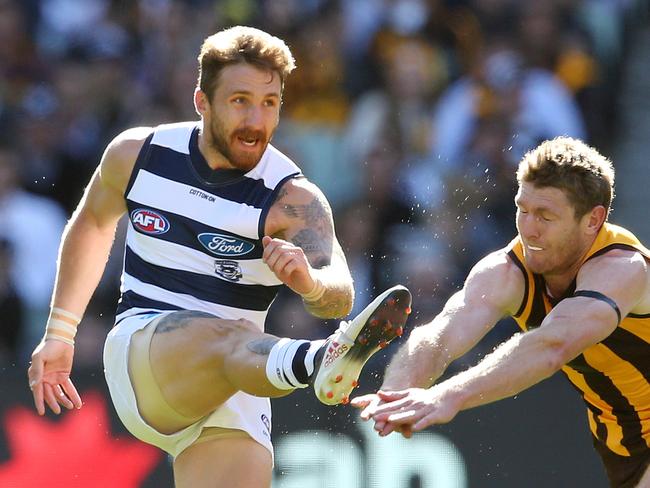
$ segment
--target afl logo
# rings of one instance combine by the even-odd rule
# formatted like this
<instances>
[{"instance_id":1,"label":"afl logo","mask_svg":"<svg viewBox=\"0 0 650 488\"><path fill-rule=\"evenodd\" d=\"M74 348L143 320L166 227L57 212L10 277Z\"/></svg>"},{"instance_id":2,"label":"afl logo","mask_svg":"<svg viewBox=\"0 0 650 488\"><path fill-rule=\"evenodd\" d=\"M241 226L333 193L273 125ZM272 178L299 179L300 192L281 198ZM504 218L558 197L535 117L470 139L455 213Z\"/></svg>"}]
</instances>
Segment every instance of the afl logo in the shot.
<instances>
[{"instance_id":1,"label":"afl logo","mask_svg":"<svg viewBox=\"0 0 650 488\"><path fill-rule=\"evenodd\" d=\"M213 233L202 233L197 236L201 244L214 255L222 257L233 257L245 255L249 253L255 248L254 244L245 240L221 234Z\"/></svg>"},{"instance_id":2,"label":"afl logo","mask_svg":"<svg viewBox=\"0 0 650 488\"><path fill-rule=\"evenodd\" d=\"M131 216L131 220L135 228L140 231L147 234L154 235L162 234L168 231L170 227L170 225L167 219L158 213L151 210L141 209L137 209L132 212Z\"/></svg>"}]
</instances>

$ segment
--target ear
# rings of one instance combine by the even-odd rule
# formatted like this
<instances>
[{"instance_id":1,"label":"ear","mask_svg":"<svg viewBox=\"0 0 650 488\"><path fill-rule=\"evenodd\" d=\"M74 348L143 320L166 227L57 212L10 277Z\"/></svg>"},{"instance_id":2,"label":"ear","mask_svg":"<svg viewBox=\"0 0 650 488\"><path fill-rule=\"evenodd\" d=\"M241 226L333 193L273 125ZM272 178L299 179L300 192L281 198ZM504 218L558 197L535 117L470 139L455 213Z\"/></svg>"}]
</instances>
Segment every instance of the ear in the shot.
<instances>
[{"instance_id":1,"label":"ear","mask_svg":"<svg viewBox=\"0 0 650 488\"><path fill-rule=\"evenodd\" d=\"M199 115L203 118L209 111L210 104L206 95L201 89L197 87L194 92L194 106L197 113Z\"/></svg>"},{"instance_id":2,"label":"ear","mask_svg":"<svg viewBox=\"0 0 650 488\"><path fill-rule=\"evenodd\" d=\"M597 234L605 221L607 216L607 211L604 206L598 205L591 210L585 217L586 221L586 231L589 235L593 235Z\"/></svg>"}]
</instances>

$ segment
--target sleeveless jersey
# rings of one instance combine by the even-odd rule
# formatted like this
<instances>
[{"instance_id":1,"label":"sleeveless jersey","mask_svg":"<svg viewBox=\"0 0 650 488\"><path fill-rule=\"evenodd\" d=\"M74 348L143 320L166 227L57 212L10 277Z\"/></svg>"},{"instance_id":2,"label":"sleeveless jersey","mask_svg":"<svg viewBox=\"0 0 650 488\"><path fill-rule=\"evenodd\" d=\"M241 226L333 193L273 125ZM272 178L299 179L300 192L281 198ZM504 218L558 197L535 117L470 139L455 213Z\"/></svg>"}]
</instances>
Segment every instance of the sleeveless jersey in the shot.
<instances>
[{"instance_id":1,"label":"sleeveless jersey","mask_svg":"<svg viewBox=\"0 0 650 488\"><path fill-rule=\"evenodd\" d=\"M261 259L265 219L278 191L284 182L301 174L299 169L291 160L269 144L257 166L247 173L236 170L212 171L198 149L198 122L187 122L158 126L146 140L139 154L125 193L129 218L120 299L116 314L116 322L133 315L155 311L184 310L203 311L225 319L249 319L262 330L268 310L282 284Z\"/></svg>"},{"instance_id":2,"label":"sleeveless jersey","mask_svg":"<svg viewBox=\"0 0 650 488\"><path fill-rule=\"evenodd\" d=\"M600 445L619 455L630 456L647 450L650 446L650 314L640 315L629 313L606 339L590 347L563 367L562 371L582 396L586 404L590 430ZM518 236L505 249L509 256L522 271L525 278L525 294L520 308L513 318L524 331L540 326L544 318L559 301L548 296L543 276L533 273L526 267L521 240ZM627 249L639 252L650 261L650 251L642 245L634 235L625 229L611 224L605 223L583 261L599 256L613 249ZM560 299L572 296L576 287L575 281Z\"/></svg>"}]
</instances>

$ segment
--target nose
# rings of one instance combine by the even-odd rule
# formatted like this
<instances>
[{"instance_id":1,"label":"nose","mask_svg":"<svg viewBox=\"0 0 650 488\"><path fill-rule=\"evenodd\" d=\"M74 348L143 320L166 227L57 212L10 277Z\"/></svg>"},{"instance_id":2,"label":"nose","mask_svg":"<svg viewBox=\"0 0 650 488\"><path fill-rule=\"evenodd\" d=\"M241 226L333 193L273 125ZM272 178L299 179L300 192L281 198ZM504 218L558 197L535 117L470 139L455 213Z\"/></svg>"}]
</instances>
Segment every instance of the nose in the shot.
<instances>
[{"instance_id":1,"label":"nose","mask_svg":"<svg viewBox=\"0 0 650 488\"><path fill-rule=\"evenodd\" d=\"M264 119L263 112L261 108L256 106L250 106L247 112L246 121L246 125L253 128L258 129L264 127Z\"/></svg>"},{"instance_id":2,"label":"nose","mask_svg":"<svg viewBox=\"0 0 650 488\"><path fill-rule=\"evenodd\" d=\"M518 229L521 236L527 240L531 239L532 240L536 239L540 237L540 230L539 221L536 217L529 213L524 214L519 211L518 220Z\"/></svg>"}]
</instances>

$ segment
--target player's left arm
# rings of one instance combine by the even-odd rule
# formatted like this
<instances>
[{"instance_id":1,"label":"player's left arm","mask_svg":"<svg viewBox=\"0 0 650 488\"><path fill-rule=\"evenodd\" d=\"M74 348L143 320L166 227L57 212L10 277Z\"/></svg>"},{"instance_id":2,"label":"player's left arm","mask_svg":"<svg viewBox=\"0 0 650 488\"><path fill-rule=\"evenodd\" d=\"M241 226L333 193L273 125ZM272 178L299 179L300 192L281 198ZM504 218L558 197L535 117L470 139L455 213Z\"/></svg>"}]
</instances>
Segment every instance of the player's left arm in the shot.
<instances>
[{"instance_id":1,"label":"player's left arm","mask_svg":"<svg viewBox=\"0 0 650 488\"><path fill-rule=\"evenodd\" d=\"M603 340L613 332L623 318L648 295L648 264L639 253L617 250L587 261L582 267L576 279L576 295L560 302L545 319L540 327L525 333L517 334L497 348L477 365L426 390L410 389L395 395L395 400L377 408L372 419L387 422L386 433L400 425L406 425L417 431L433 424L448 422L460 411L515 395L550 376L589 347Z\"/></svg>"},{"instance_id":2,"label":"player's left arm","mask_svg":"<svg viewBox=\"0 0 650 488\"><path fill-rule=\"evenodd\" d=\"M302 296L305 307L311 314L323 318L343 317L351 311L354 295L352 278L342 249L336 237L331 208L326 198L318 187L303 177L287 181L279 192L269 212L265 226L266 235L263 239L264 251L263 260L281 281L294 291Z\"/></svg>"}]
</instances>

